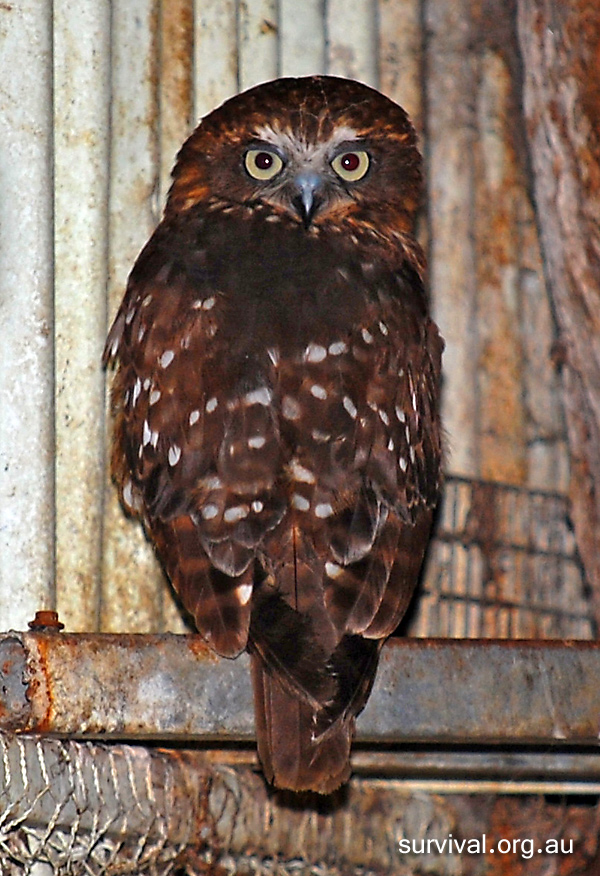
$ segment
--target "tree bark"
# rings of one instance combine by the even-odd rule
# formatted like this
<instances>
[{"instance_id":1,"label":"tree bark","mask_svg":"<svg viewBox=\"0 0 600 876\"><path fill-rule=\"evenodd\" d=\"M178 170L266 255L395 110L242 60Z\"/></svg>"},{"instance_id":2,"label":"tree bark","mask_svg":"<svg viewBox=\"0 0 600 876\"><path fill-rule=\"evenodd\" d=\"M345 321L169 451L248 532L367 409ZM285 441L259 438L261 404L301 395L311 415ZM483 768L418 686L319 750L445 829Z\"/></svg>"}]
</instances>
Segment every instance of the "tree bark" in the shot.
<instances>
[{"instance_id":1,"label":"tree bark","mask_svg":"<svg viewBox=\"0 0 600 876\"><path fill-rule=\"evenodd\" d=\"M570 448L572 517L580 554L593 595L596 623L600 623L600 139L600 17L596 0L518 0L518 29L523 62L523 100L536 206L548 285L558 329L556 360L561 369Z\"/></svg>"}]
</instances>

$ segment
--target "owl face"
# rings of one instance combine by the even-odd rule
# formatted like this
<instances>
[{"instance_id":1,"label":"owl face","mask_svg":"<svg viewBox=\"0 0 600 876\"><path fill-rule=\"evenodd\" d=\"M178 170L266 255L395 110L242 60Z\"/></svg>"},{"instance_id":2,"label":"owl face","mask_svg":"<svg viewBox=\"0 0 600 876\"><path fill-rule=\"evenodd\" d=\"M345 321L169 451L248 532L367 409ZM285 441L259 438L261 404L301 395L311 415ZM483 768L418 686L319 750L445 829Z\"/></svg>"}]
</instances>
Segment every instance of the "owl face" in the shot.
<instances>
[{"instance_id":1,"label":"owl face","mask_svg":"<svg viewBox=\"0 0 600 876\"><path fill-rule=\"evenodd\" d=\"M243 157L243 168L249 180L250 197L297 216L308 230L313 221L361 197L361 186L367 185L373 159L369 142L360 137L353 129L344 127L335 131L327 141L315 144L300 140L291 130L281 130L268 126L259 131L260 136L249 146Z\"/></svg>"},{"instance_id":2,"label":"owl face","mask_svg":"<svg viewBox=\"0 0 600 876\"><path fill-rule=\"evenodd\" d=\"M205 118L181 150L175 172L175 180L167 209L187 209L212 197L216 207L263 206L275 218L284 216L301 225L309 232L317 233L320 227L336 224L346 215L368 220L370 210L376 208L379 220L384 209L391 223L402 229L410 227L420 198L421 176L415 133L404 111L390 100L365 85L333 77L312 77L304 79L279 79L236 96ZM265 106L269 107L268 122L265 122Z\"/></svg>"}]
</instances>

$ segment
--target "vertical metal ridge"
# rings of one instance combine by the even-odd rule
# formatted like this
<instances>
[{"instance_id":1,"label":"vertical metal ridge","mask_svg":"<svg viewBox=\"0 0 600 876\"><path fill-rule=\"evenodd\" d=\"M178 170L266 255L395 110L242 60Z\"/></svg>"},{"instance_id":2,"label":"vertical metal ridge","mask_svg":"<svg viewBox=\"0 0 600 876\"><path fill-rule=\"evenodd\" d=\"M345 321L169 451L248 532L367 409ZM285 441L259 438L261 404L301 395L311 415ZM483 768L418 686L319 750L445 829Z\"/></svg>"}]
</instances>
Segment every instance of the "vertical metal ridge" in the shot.
<instances>
[{"instance_id":1,"label":"vertical metal ridge","mask_svg":"<svg viewBox=\"0 0 600 876\"><path fill-rule=\"evenodd\" d=\"M4 625L25 626L33 602L40 607L51 607L54 600L54 414L53 219L52 54L51 5L25 0L0 11L5 20L2 53L3 86L0 98L0 141L2 153L2 197L0 201L0 270L1 274L0 319L2 330L0 365L2 380L0 387L0 614Z\"/></svg>"}]
</instances>

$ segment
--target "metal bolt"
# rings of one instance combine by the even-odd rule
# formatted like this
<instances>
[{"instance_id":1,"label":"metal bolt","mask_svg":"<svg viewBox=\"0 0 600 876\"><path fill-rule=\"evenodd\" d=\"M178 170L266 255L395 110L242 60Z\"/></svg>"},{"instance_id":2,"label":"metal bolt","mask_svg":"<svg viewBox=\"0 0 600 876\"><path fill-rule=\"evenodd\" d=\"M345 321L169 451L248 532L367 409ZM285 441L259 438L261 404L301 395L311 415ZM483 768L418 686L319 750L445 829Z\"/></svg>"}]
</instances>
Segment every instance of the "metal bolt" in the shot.
<instances>
[{"instance_id":1,"label":"metal bolt","mask_svg":"<svg viewBox=\"0 0 600 876\"><path fill-rule=\"evenodd\" d=\"M64 624L58 620L58 611L41 610L36 612L34 620L29 622L28 625L31 630L37 631L58 632L64 629Z\"/></svg>"}]
</instances>

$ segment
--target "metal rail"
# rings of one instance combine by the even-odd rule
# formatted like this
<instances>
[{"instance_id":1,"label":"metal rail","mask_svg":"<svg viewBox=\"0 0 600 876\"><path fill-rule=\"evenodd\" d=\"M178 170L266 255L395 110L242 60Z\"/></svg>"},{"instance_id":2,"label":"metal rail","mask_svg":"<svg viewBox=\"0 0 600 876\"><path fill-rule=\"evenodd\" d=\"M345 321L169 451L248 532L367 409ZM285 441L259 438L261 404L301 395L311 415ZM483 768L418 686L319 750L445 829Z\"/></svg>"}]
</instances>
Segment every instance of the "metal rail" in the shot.
<instances>
[{"instance_id":1,"label":"metal rail","mask_svg":"<svg viewBox=\"0 0 600 876\"><path fill-rule=\"evenodd\" d=\"M253 740L253 714L247 655L233 661L216 658L197 636L149 635L73 634L54 632L11 632L0 635L0 730L86 738L216 742L241 742ZM384 649L379 674L371 699L357 722L357 741L373 744L470 745L599 746L600 722L600 642L403 639L390 641Z\"/></svg>"}]
</instances>

